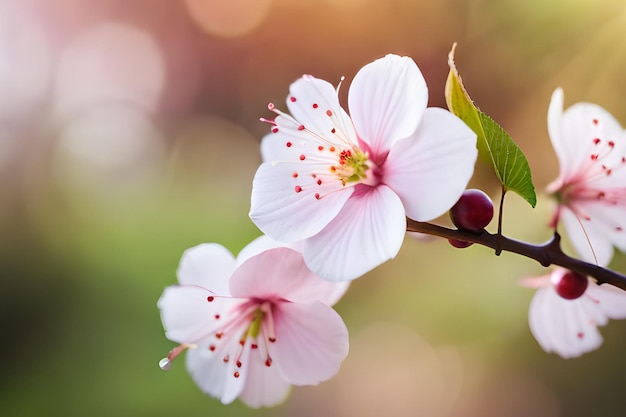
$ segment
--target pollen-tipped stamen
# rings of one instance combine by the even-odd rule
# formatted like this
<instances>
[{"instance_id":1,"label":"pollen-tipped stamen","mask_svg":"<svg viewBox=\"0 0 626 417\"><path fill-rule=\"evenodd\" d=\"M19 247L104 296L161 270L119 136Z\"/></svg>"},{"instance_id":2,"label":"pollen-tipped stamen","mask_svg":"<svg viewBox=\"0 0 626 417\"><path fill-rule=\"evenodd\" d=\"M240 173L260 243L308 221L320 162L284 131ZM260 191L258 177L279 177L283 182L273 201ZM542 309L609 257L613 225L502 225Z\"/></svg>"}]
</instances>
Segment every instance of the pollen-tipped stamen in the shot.
<instances>
[{"instance_id":1,"label":"pollen-tipped stamen","mask_svg":"<svg viewBox=\"0 0 626 417\"><path fill-rule=\"evenodd\" d=\"M178 356L188 348L197 348L197 344L182 344L177 346L170 351L167 356L159 361L159 367L165 371L169 370L174 360Z\"/></svg>"}]
</instances>

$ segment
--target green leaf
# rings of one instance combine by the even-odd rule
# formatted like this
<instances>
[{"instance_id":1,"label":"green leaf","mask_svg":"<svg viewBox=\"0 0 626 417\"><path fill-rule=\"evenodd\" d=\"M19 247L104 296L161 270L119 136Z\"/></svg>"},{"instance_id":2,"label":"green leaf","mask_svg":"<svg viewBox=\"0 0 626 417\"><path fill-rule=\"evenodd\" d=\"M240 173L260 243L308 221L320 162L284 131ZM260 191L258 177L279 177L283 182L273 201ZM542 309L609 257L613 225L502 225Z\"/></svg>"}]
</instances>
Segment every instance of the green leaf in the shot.
<instances>
[{"instance_id":1,"label":"green leaf","mask_svg":"<svg viewBox=\"0 0 626 417\"><path fill-rule=\"evenodd\" d=\"M466 91L454 62L455 42L449 55L450 72L445 87L445 96L449 110L465 122L478 135L478 140L484 143L495 170L497 176L506 191L510 190L515 192L527 201L534 208L536 204L536 196L529 166L526 157L507 132L491 118L476 107ZM479 152L484 147L478 146Z\"/></svg>"}]
</instances>

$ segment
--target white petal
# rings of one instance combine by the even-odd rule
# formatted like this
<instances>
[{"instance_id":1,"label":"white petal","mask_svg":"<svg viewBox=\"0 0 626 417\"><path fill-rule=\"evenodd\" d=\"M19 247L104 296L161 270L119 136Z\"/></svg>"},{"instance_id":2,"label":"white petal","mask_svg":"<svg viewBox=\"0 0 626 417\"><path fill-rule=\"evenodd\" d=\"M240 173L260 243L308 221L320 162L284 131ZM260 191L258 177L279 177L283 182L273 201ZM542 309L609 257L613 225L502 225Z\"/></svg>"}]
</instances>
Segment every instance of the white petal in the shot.
<instances>
[{"instance_id":1,"label":"white petal","mask_svg":"<svg viewBox=\"0 0 626 417\"><path fill-rule=\"evenodd\" d=\"M613 255L613 248L611 242L599 232L594 222L579 218L568 207L561 207L560 218L564 226L570 241L582 259L591 263L596 263L601 266L605 266L610 262Z\"/></svg>"},{"instance_id":2,"label":"white petal","mask_svg":"<svg viewBox=\"0 0 626 417\"><path fill-rule=\"evenodd\" d=\"M567 158L566 153L568 149L563 137L561 122L563 112L564 94L562 88L556 88L552 95L548 110L547 123L549 136L556 154L561 166L561 171L563 171L564 164L567 165Z\"/></svg>"},{"instance_id":3,"label":"white petal","mask_svg":"<svg viewBox=\"0 0 626 417\"><path fill-rule=\"evenodd\" d=\"M249 382L249 374L251 365L259 358L252 358L251 343L245 343L242 351L240 351L239 336L237 337L232 337L232 342L230 341L226 352L230 353L227 369L226 380L223 392L221 396L221 402L224 404L229 404L241 394ZM237 358L236 355L239 351L241 355ZM240 363L236 363L237 359L240 361Z\"/></svg>"},{"instance_id":4,"label":"white petal","mask_svg":"<svg viewBox=\"0 0 626 417\"><path fill-rule=\"evenodd\" d=\"M339 284L327 281L314 274L305 264L301 253L288 248L273 248L251 257L242 263L232 276L230 289L236 296L241 297L272 300L277 299L283 299L295 302L313 301L317 300L329 304L338 300L348 287L344 284Z\"/></svg>"},{"instance_id":5,"label":"white petal","mask_svg":"<svg viewBox=\"0 0 626 417\"><path fill-rule=\"evenodd\" d=\"M404 205L408 217L420 221L429 221L446 212L457 202L472 176L477 155L476 136L461 120L448 111L437 108L427 108L417 131L409 138L398 142L392 147L384 167L384 182L399 195Z\"/></svg>"},{"instance_id":6,"label":"white petal","mask_svg":"<svg viewBox=\"0 0 626 417\"><path fill-rule=\"evenodd\" d=\"M618 247L622 251L626 251L626 200L618 204L606 203L600 200L593 200L586 203L582 202L579 204L591 219L587 224L592 224L594 229L597 229L597 233L601 235L613 245ZM626 193L626 188L623 192Z\"/></svg>"},{"instance_id":7,"label":"white petal","mask_svg":"<svg viewBox=\"0 0 626 417\"><path fill-rule=\"evenodd\" d=\"M365 186L354 193L337 216L321 232L305 241L303 251L306 264L317 274L329 280L338 281L355 279L384 262L396 256L402 244L406 228L405 211L399 197L388 186L380 185L372 188Z\"/></svg>"},{"instance_id":8,"label":"white petal","mask_svg":"<svg viewBox=\"0 0 626 417\"><path fill-rule=\"evenodd\" d=\"M560 163L560 173L559 178L564 181L575 180L587 172L592 161L590 157L594 152L594 139L599 138L606 141L615 139L623 136L623 131L618 121L608 112L598 105L590 103L579 103L575 104L563 112L563 91L559 88L553 94L548 112L548 125L549 135Z\"/></svg>"},{"instance_id":9,"label":"white petal","mask_svg":"<svg viewBox=\"0 0 626 417\"><path fill-rule=\"evenodd\" d=\"M353 187L336 188L340 182L325 182L319 186L314 183L310 173L304 171L305 167L299 164L289 163L272 164L268 162L262 164L257 171L253 181L250 217L257 227L273 239L283 242L292 242L306 238L318 232L328 224L337 214L353 191ZM323 195L321 199L316 198L315 193ZM296 178L292 177L294 172L300 175ZM301 187L301 191L296 193L296 187Z\"/></svg>"},{"instance_id":10,"label":"white petal","mask_svg":"<svg viewBox=\"0 0 626 417\"><path fill-rule=\"evenodd\" d=\"M250 352L250 347L246 346L241 356L241 361L246 365L241 368L237 367L233 358L240 346L238 337L232 337L218 345L215 351L210 351L207 344L200 344L197 349L190 349L187 353L187 368L194 381L203 392L213 397L218 398L225 404L232 402L242 391L246 383ZM238 379L234 376L235 372L240 372ZM229 360L224 362L224 359L228 354Z\"/></svg>"},{"instance_id":11,"label":"white petal","mask_svg":"<svg viewBox=\"0 0 626 417\"><path fill-rule=\"evenodd\" d=\"M253 256L270 249L281 247L285 247L301 252L303 244L299 241L287 244L281 243L272 239L266 235L262 235L255 239L240 251L236 259L236 267L240 266L243 262Z\"/></svg>"},{"instance_id":12,"label":"white petal","mask_svg":"<svg viewBox=\"0 0 626 417\"><path fill-rule=\"evenodd\" d=\"M227 249L220 245L215 243L205 243L186 250L183 255L180 262L177 273L179 283L185 285L195 285L203 287L218 295L228 295L228 281L235 267L234 257Z\"/></svg>"},{"instance_id":13,"label":"white petal","mask_svg":"<svg viewBox=\"0 0 626 417\"><path fill-rule=\"evenodd\" d=\"M529 323L531 331L542 348L547 352L555 352L565 359L576 357L598 348L602 342L602 338L597 329L595 322L591 319L589 311L594 308L592 301L584 297L574 300L566 300L557 295L552 286L538 289L532 300L529 310Z\"/></svg>"},{"instance_id":14,"label":"white petal","mask_svg":"<svg viewBox=\"0 0 626 417\"><path fill-rule=\"evenodd\" d=\"M279 136L274 133L270 133L262 138L260 148L262 160L264 162L279 161L289 161L293 156L293 150L286 146L286 142L291 140L283 135Z\"/></svg>"},{"instance_id":15,"label":"white petal","mask_svg":"<svg viewBox=\"0 0 626 417\"><path fill-rule=\"evenodd\" d=\"M307 75L294 82L290 87L290 94L287 100L287 105L292 116L309 131L313 132L320 137L328 137L330 141L338 141L356 145L358 141L351 119L341 107L339 103L337 91L330 83Z\"/></svg>"},{"instance_id":16,"label":"white petal","mask_svg":"<svg viewBox=\"0 0 626 417\"><path fill-rule=\"evenodd\" d=\"M347 355L349 348L348 331L340 316L330 307L320 302L316 302L308 304L284 302L277 305L274 309L274 316L276 332L276 341L269 345L269 351L274 361L287 381L294 385L313 385L330 378L338 372L341 363Z\"/></svg>"},{"instance_id":17,"label":"white petal","mask_svg":"<svg viewBox=\"0 0 626 417\"><path fill-rule=\"evenodd\" d=\"M590 283L585 295L589 297L597 303L597 307L609 318L614 319L626 319L626 291L608 284L598 285L594 283Z\"/></svg>"},{"instance_id":18,"label":"white petal","mask_svg":"<svg viewBox=\"0 0 626 417\"><path fill-rule=\"evenodd\" d=\"M289 115L282 113L274 119L275 125L271 128L272 132L264 137L261 144L261 151L264 162L292 162L301 163L300 155L310 156L314 160L321 160L327 163L326 170L331 165L337 163L337 156L319 149L320 145L326 148L333 144L341 148L354 146L355 137L347 140L344 133L335 129L334 134L331 126L327 132L319 132L303 124ZM301 164L309 163L310 159L305 162ZM352 122L348 118L348 123Z\"/></svg>"},{"instance_id":19,"label":"white petal","mask_svg":"<svg viewBox=\"0 0 626 417\"><path fill-rule=\"evenodd\" d=\"M225 317L243 301L237 299L216 296L209 302L207 298L214 295L205 289L195 286L170 286L165 289L158 302L158 307L160 311L163 324L166 330L167 339L181 343L197 343L209 334L215 331L221 326L221 322L215 319L215 316Z\"/></svg>"},{"instance_id":20,"label":"white petal","mask_svg":"<svg viewBox=\"0 0 626 417\"><path fill-rule=\"evenodd\" d=\"M257 353L252 350L250 363L247 370L248 374L245 386L239 397L242 402L248 406L254 408L275 406L285 401L289 394L291 386L283 377L276 366L266 366L263 360L253 357Z\"/></svg>"},{"instance_id":21,"label":"white petal","mask_svg":"<svg viewBox=\"0 0 626 417\"><path fill-rule=\"evenodd\" d=\"M349 109L359 137L368 144L375 155L385 154L397 140L407 137L415 131L419 123L428 101L428 90L424 79L418 67L411 58L392 55L388 55L364 66L356 75L350 87L349 94Z\"/></svg>"}]
</instances>

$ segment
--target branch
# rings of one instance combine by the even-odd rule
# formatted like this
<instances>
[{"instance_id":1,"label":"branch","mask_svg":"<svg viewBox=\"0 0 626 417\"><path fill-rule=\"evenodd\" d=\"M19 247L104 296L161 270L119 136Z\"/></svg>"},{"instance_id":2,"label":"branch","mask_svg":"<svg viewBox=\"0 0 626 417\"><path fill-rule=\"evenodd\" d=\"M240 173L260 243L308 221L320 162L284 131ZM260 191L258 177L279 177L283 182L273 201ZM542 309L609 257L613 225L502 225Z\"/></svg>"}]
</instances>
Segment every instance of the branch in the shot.
<instances>
[{"instance_id":1,"label":"branch","mask_svg":"<svg viewBox=\"0 0 626 417\"><path fill-rule=\"evenodd\" d=\"M497 251L496 256L500 250L515 253L535 260L545 267L552 265L557 265L576 272L593 277L597 280L598 284L607 283L620 288L626 291L626 275L568 256L562 250L560 244L560 236L557 232L549 241L537 245L515 240L498 234L492 234L484 230L480 232L475 232L451 229L426 222L420 222L407 218L407 232L417 232L452 239L471 242L491 248Z\"/></svg>"}]
</instances>

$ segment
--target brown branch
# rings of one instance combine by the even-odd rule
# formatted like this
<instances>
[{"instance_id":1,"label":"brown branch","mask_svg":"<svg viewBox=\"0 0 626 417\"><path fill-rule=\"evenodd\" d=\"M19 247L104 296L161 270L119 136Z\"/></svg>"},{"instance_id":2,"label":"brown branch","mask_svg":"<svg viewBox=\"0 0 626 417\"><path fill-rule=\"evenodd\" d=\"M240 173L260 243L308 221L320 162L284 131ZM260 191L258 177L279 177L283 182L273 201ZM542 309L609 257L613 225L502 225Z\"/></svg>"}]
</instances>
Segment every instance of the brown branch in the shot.
<instances>
[{"instance_id":1,"label":"brown branch","mask_svg":"<svg viewBox=\"0 0 626 417\"><path fill-rule=\"evenodd\" d=\"M545 267L552 265L557 265L595 278L599 284L607 283L626 290L626 275L568 256L562 250L560 244L560 237L557 232L549 241L542 244L532 244L512 239L502 235L492 234L486 231L476 232L452 229L429 223L415 221L407 218L407 231L416 232L452 239L476 243L494 249L499 256L499 250L518 254L535 260Z\"/></svg>"}]
</instances>

